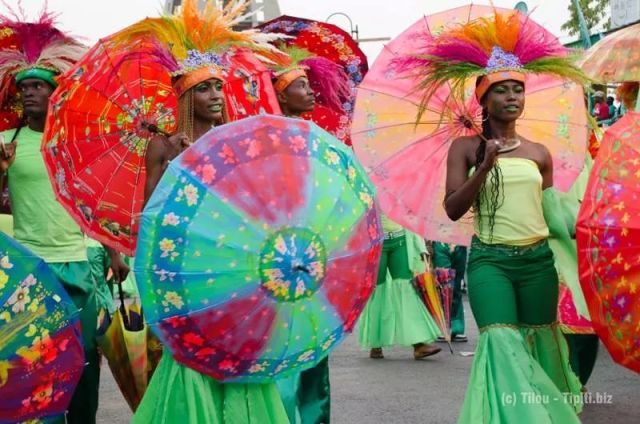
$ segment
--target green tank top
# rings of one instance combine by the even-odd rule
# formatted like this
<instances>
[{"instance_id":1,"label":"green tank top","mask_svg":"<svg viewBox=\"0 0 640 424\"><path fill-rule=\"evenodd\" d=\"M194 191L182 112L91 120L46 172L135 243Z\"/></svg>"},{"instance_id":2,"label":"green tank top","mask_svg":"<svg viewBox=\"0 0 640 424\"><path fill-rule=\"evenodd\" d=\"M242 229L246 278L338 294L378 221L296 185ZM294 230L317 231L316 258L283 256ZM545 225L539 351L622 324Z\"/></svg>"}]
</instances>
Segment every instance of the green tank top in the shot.
<instances>
[{"instance_id":1,"label":"green tank top","mask_svg":"<svg viewBox=\"0 0 640 424\"><path fill-rule=\"evenodd\" d=\"M505 157L497 160L502 172L503 184L501 197L503 201L502 205L496 210L493 237L490 237L489 214L489 205L483 201L480 206L481 212L480 217L475 213L474 222L475 234L483 243L522 246L533 244L548 237L549 231L543 214L542 201L542 177L536 163L530 159ZM493 186L489 173L482 189L491 192ZM485 199L484 193L481 193L481 199ZM476 169L472 168L471 173Z\"/></svg>"},{"instance_id":2,"label":"green tank top","mask_svg":"<svg viewBox=\"0 0 640 424\"><path fill-rule=\"evenodd\" d=\"M8 170L9 182L9 192L13 216L14 238L49 263L87 261L84 236L79 227L56 199L40 149L43 134L24 127L17 136L16 159ZM10 130L3 133L5 142L10 142L16 130Z\"/></svg>"}]
</instances>

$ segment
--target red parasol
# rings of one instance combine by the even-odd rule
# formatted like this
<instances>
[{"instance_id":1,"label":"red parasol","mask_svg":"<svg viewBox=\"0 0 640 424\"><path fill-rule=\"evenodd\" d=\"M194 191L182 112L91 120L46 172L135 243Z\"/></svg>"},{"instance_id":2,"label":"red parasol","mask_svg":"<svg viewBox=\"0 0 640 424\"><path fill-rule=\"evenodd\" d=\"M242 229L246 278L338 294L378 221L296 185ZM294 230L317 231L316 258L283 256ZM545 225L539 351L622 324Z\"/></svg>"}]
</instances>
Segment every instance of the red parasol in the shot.
<instances>
[{"instance_id":1,"label":"red parasol","mask_svg":"<svg viewBox=\"0 0 640 424\"><path fill-rule=\"evenodd\" d=\"M637 293L640 273L640 190L638 182L640 175L640 149L637 144L637 137L640 132L640 112L628 112L624 117L606 131L593 167L577 222L577 236L580 280L594 328L615 361L632 370L640 373L640 299Z\"/></svg>"},{"instance_id":2,"label":"red parasol","mask_svg":"<svg viewBox=\"0 0 640 424\"><path fill-rule=\"evenodd\" d=\"M315 55L322 57L342 66L349 78L353 93L353 97L343 104L343 110L338 111L316 106L316 109L304 118L310 119L324 129L330 132L347 145L351 145L349 130L355 101L355 89L363 79L368 69L367 59L355 40L346 32L337 26L328 23L284 15L268 22L259 27L262 31L286 34L293 37L284 42L288 45L304 49Z\"/></svg>"}]
</instances>

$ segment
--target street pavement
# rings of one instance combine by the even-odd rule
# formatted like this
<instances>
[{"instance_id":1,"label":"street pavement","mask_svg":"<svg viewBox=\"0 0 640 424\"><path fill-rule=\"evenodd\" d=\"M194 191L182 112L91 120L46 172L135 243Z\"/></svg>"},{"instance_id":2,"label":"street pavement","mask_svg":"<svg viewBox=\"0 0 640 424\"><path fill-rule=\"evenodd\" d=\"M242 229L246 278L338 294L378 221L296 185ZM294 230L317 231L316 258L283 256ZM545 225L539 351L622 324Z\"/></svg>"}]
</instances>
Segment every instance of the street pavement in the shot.
<instances>
[{"instance_id":1,"label":"street pavement","mask_svg":"<svg viewBox=\"0 0 640 424\"><path fill-rule=\"evenodd\" d=\"M418 362L413 359L411 348L384 349L385 360L373 360L368 358L368 352L359 349L356 334L351 336L331 355L330 364L332 391L332 424L372 423L425 424L430 423L447 424L456 422L465 391L473 356L463 356L464 352L474 351L478 334L465 298L468 343L457 343L453 345L455 353L450 355L446 344L441 344L442 353ZM593 403L586 405L581 417L583 423L590 424L603 423L636 424L640 415L640 376L614 363L602 345L596 366L587 387ZM106 361L103 366L100 394L99 424L124 424L130 421L131 413L111 375Z\"/></svg>"}]
</instances>

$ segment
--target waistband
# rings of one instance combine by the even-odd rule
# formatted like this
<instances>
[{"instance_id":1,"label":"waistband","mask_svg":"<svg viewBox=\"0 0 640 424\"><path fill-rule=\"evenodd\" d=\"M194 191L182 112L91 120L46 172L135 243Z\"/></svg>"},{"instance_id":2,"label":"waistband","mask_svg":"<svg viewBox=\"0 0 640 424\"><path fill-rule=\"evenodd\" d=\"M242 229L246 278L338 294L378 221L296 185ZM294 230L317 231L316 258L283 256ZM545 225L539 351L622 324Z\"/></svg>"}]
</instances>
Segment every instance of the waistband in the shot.
<instances>
[{"instance_id":1,"label":"waistband","mask_svg":"<svg viewBox=\"0 0 640 424\"><path fill-rule=\"evenodd\" d=\"M403 236L405 235L405 231L404 229L396 231L389 232L385 232L384 235L384 239L387 240L388 240Z\"/></svg>"},{"instance_id":2,"label":"waistband","mask_svg":"<svg viewBox=\"0 0 640 424\"><path fill-rule=\"evenodd\" d=\"M471 244L472 249L506 255L509 256L518 256L533 252L548 245L547 239L543 239L530 245L523 246L519 246L500 244L488 244L484 243L477 238L477 236L473 236Z\"/></svg>"}]
</instances>

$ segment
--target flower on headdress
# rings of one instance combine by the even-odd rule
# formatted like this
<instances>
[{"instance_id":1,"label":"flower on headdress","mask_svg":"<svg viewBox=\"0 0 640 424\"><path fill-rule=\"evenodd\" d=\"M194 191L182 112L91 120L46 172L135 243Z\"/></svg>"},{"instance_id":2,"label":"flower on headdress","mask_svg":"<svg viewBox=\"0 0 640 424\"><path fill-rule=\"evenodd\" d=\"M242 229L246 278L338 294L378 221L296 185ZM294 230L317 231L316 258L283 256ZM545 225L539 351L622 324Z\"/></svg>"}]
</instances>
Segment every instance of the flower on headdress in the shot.
<instances>
[{"instance_id":1,"label":"flower on headdress","mask_svg":"<svg viewBox=\"0 0 640 424\"><path fill-rule=\"evenodd\" d=\"M222 72L226 72L230 64L229 60L226 56L217 54L212 52L202 52L192 49L187 51L187 57L183 60L178 62L180 69L172 73L175 75L180 75L193 70L205 67L213 67L218 69Z\"/></svg>"},{"instance_id":2,"label":"flower on headdress","mask_svg":"<svg viewBox=\"0 0 640 424\"><path fill-rule=\"evenodd\" d=\"M522 63L521 65L519 58L515 54L506 52L502 48L498 46L494 46L488 59L486 68L488 72L491 71L507 69L518 69L522 68Z\"/></svg>"}]
</instances>

